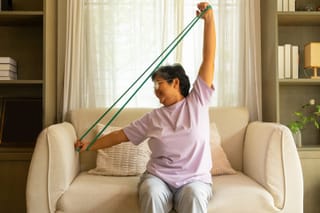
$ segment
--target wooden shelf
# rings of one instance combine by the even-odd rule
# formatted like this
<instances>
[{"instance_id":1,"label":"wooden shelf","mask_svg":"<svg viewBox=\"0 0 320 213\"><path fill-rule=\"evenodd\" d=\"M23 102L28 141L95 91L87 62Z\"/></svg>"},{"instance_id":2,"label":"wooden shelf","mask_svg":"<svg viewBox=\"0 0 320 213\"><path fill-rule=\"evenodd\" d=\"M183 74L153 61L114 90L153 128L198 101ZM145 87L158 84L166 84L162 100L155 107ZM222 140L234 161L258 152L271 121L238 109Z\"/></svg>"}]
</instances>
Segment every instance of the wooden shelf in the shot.
<instances>
[{"instance_id":1,"label":"wooden shelf","mask_svg":"<svg viewBox=\"0 0 320 213\"><path fill-rule=\"evenodd\" d=\"M43 80L0 80L0 85L34 85L32 84L36 85L40 85L43 84Z\"/></svg>"},{"instance_id":2,"label":"wooden shelf","mask_svg":"<svg viewBox=\"0 0 320 213\"><path fill-rule=\"evenodd\" d=\"M262 96L263 120L277 122L287 124L292 121L294 112L300 109L300 107L311 99L315 99L317 103L320 101L320 79L309 79L312 74L311 70L304 68L304 45L310 42L320 41L320 11L304 11L311 3L314 9L320 6L320 0L295 0L295 12L277 12L277 0L260 1L261 15L261 43L262 83ZM319 182L320 176L320 139L319 129L306 127L303 131L302 136L302 147L297 148L303 172L304 186L304 212L313 213L319 212L320 207L319 198L320 192L317 187ZM278 45L290 44L299 46L299 73L302 78L296 79L278 79Z\"/></svg>"},{"instance_id":3,"label":"wooden shelf","mask_svg":"<svg viewBox=\"0 0 320 213\"><path fill-rule=\"evenodd\" d=\"M37 125L41 122L44 128L56 122L56 101L57 97L56 93L57 35L58 2L54 0L13 0L13 10L9 11L0 11L0 56L7 56L11 57L17 61L18 80L0 80L0 111L4 111L2 107L7 100L29 100L34 99L41 101L41 118L33 113L25 113L33 116L32 119L22 119L28 121L28 128ZM1 171L0 178L1 187L0 200L1 212L26 212L26 186L28 171L34 148L34 144L35 140L29 141L24 133L23 135L23 141L7 141L3 140L0 144L0 167ZM20 104L21 108L26 108L25 104ZM13 113L16 115L15 111L20 111L15 109ZM20 132L15 127L15 131ZM23 128L27 128L25 124ZM37 107L37 112L40 112Z\"/></svg>"},{"instance_id":4,"label":"wooden shelf","mask_svg":"<svg viewBox=\"0 0 320 213\"><path fill-rule=\"evenodd\" d=\"M299 11L297 12L278 12L278 22L280 26L320 26L320 12L316 11L308 12L303 11Z\"/></svg>"},{"instance_id":5,"label":"wooden shelf","mask_svg":"<svg viewBox=\"0 0 320 213\"><path fill-rule=\"evenodd\" d=\"M27 25L42 24L43 14L45 14L41 11L1 11L0 14L0 26L8 26L23 25Z\"/></svg>"},{"instance_id":6,"label":"wooden shelf","mask_svg":"<svg viewBox=\"0 0 320 213\"><path fill-rule=\"evenodd\" d=\"M280 85L299 86L311 86L320 85L320 79L280 79L279 82Z\"/></svg>"},{"instance_id":7,"label":"wooden shelf","mask_svg":"<svg viewBox=\"0 0 320 213\"><path fill-rule=\"evenodd\" d=\"M16 161L27 160L31 160L33 149L33 148L24 147L14 148L10 147L8 148L4 147L0 147L0 161Z\"/></svg>"},{"instance_id":8,"label":"wooden shelf","mask_svg":"<svg viewBox=\"0 0 320 213\"><path fill-rule=\"evenodd\" d=\"M23 97L28 98L26 97L35 98L41 98L43 94L43 84L44 84L42 80L1 80L0 83L0 97L10 97L21 98Z\"/></svg>"},{"instance_id":9,"label":"wooden shelf","mask_svg":"<svg viewBox=\"0 0 320 213\"><path fill-rule=\"evenodd\" d=\"M303 145L303 146L298 148L298 151L320 151L320 145Z\"/></svg>"}]
</instances>

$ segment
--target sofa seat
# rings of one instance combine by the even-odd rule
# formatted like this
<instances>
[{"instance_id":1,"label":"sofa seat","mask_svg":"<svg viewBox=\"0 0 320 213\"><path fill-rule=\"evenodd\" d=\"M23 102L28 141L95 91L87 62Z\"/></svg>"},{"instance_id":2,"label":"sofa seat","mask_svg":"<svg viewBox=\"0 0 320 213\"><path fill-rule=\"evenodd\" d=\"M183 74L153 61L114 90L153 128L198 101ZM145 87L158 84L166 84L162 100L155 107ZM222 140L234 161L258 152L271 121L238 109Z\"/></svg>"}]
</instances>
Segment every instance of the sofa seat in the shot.
<instances>
[{"instance_id":1,"label":"sofa seat","mask_svg":"<svg viewBox=\"0 0 320 213\"><path fill-rule=\"evenodd\" d=\"M126 212L129 208L131 213L138 213L139 211L138 205L137 186L139 180L139 176L127 177L121 177L103 176L91 175L86 172L82 172L73 182L67 192L62 195L57 204L57 212L79 213L84 212L93 212L97 213L108 212ZM236 175L217 176L213 177L213 186L214 196L208 207L210 212L222 212L229 213L239 212L239 206L241 206L241 212L246 213L250 212L254 209L264 207L265 212L276 212L280 210L274 209L274 202L271 194L266 191L263 187L239 171ZM224 202L226 197L228 197L228 203Z\"/></svg>"},{"instance_id":2,"label":"sofa seat","mask_svg":"<svg viewBox=\"0 0 320 213\"><path fill-rule=\"evenodd\" d=\"M208 212L239 213L245 213L256 212L255 209L259 209L259 213L269 212L267 213L275 212L279 212L280 209L275 208L274 200L271 194L262 186L246 175L241 172L237 172L237 174L233 175L213 176L213 198L210 202L208 208ZM226 196L228 199L228 203L226 203Z\"/></svg>"},{"instance_id":3,"label":"sofa seat","mask_svg":"<svg viewBox=\"0 0 320 213\"><path fill-rule=\"evenodd\" d=\"M68 190L60 198L57 203L57 212L79 213L84 212L88 213L91 212L97 213L102 212L126 212L129 208L131 213L139 213L137 197L137 184L139 180L139 176L125 177L107 176L91 175L86 172L82 172L76 177Z\"/></svg>"}]
</instances>

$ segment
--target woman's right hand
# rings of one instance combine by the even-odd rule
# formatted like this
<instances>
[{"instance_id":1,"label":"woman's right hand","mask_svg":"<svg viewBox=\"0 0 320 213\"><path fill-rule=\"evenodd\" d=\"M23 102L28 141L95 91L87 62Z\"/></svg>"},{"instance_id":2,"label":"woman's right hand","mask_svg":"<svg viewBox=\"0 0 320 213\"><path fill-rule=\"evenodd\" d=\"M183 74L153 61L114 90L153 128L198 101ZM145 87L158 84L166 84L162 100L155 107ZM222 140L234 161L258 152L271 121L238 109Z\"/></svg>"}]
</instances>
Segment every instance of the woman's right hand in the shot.
<instances>
[{"instance_id":1,"label":"woman's right hand","mask_svg":"<svg viewBox=\"0 0 320 213\"><path fill-rule=\"evenodd\" d=\"M89 142L82 140L82 142L79 138L75 143L74 146L77 151L81 152L86 151L87 148L89 144Z\"/></svg>"}]
</instances>

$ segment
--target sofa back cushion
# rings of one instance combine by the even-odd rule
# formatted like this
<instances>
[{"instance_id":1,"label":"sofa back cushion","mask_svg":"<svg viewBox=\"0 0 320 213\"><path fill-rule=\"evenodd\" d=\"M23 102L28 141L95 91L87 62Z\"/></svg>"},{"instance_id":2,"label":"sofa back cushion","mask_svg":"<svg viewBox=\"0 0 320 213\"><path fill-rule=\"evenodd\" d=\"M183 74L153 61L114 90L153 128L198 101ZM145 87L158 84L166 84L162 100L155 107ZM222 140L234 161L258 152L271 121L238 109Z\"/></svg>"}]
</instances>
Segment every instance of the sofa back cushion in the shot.
<instances>
[{"instance_id":1,"label":"sofa back cushion","mask_svg":"<svg viewBox=\"0 0 320 213\"><path fill-rule=\"evenodd\" d=\"M243 148L246 130L247 126L249 122L249 113L247 109L243 107L212 107L209 112L210 120L215 122L217 126L219 133L221 137L221 144L233 168L239 171L243 171Z\"/></svg>"},{"instance_id":2,"label":"sofa back cushion","mask_svg":"<svg viewBox=\"0 0 320 213\"><path fill-rule=\"evenodd\" d=\"M233 168L242 172L243 145L246 128L249 120L249 115L247 109L240 107L212 107L209 112L210 120L216 123L218 129L221 137L221 143ZM106 109L104 108L89 109L71 110L68 115L68 119L74 126L79 139L95 122L99 117L105 113ZM151 108L126 108L118 115L111 125L116 126L124 126L137 119L146 113L152 110ZM80 156L81 171L89 170L96 166L96 152L83 152ZM112 109L99 123L107 123L117 111L119 109ZM94 131L90 131L86 137L87 140L92 140L94 137Z\"/></svg>"}]
</instances>

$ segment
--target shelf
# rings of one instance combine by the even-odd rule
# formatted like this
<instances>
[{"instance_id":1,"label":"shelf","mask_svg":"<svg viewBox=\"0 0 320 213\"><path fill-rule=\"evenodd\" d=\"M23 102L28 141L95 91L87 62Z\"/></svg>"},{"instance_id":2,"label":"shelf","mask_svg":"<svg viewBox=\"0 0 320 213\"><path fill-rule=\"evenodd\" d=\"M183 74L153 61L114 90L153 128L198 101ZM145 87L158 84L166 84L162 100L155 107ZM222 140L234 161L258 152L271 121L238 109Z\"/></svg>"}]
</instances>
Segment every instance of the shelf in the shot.
<instances>
[{"instance_id":1,"label":"shelf","mask_svg":"<svg viewBox=\"0 0 320 213\"><path fill-rule=\"evenodd\" d=\"M27 160L27 161L31 160L33 149L34 148L26 147L0 147L0 161L23 161Z\"/></svg>"},{"instance_id":2,"label":"shelf","mask_svg":"<svg viewBox=\"0 0 320 213\"><path fill-rule=\"evenodd\" d=\"M299 12L278 12L278 21L280 26L320 26L320 12L315 11L311 12L301 12L297 11Z\"/></svg>"},{"instance_id":3,"label":"shelf","mask_svg":"<svg viewBox=\"0 0 320 213\"><path fill-rule=\"evenodd\" d=\"M282 79L278 81L280 85L299 86L315 86L320 85L320 79Z\"/></svg>"},{"instance_id":4,"label":"shelf","mask_svg":"<svg viewBox=\"0 0 320 213\"><path fill-rule=\"evenodd\" d=\"M43 80L0 80L0 86L3 85L41 85L43 84Z\"/></svg>"},{"instance_id":5,"label":"shelf","mask_svg":"<svg viewBox=\"0 0 320 213\"><path fill-rule=\"evenodd\" d=\"M29 153L33 151L33 148L27 147L0 147L0 153Z\"/></svg>"},{"instance_id":6,"label":"shelf","mask_svg":"<svg viewBox=\"0 0 320 213\"><path fill-rule=\"evenodd\" d=\"M277 0L260 1L261 15L261 42L262 46L261 50L262 74L262 98L263 120L277 122L284 124L288 124L296 118L293 113L299 110L301 106L309 102L310 99L315 99L317 103L320 102L320 79L311 79L312 74L311 70L304 68L304 53L303 49L305 44L315 41L320 41L320 11L304 11L309 4L316 8L320 6L320 0L296 0L295 5L296 11L292 12L277 12ZM307 127L302 131L302 147L297 148L303 172L304 186L304 201L303 212L319 212L320 207L319 198L319 191L317 187L319 182L320 172L319 168L320 162L320 131L311 125ZM299 79L278 79L278 45L289 44L299 45Z\"/></svg>"},{"instance_id":7,"label":"shelf","mask_svg":"<svg viewBox=\"0 0 320 213\"><path fill-rule=\"evenodd\" d=\"M303 145L303 146L298 148L299 151L320 151L320 145Z\"/></svg>"},{"instance_id":8,"label":"shelf","mask_svg":"<svg viewBox=\"0 0 320 213\"><path fill-rule=\"evenodd\" d=\"M0 26L6 26L23 25L27 25L42 24L43 16L44 13L41 11L1 11L0 14Z\"/></svg>"},{"instance_id":9,"label":"shelf","mask_svg":"<svg viewBox=\"0 0 320 213\"><path fill-rule=\"evenodd\" d=\"M24 97L37 98L41 98L42 96L43 82L42 80L1 80L0 83L0 98L3 97L17 97L21 98Z\"/></svg>"}]
</instances>

